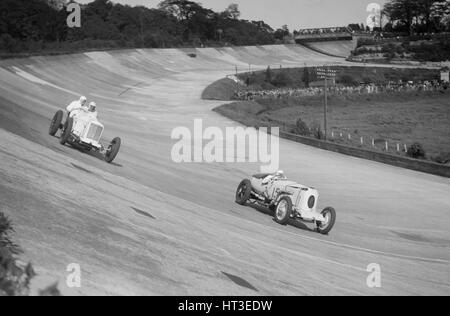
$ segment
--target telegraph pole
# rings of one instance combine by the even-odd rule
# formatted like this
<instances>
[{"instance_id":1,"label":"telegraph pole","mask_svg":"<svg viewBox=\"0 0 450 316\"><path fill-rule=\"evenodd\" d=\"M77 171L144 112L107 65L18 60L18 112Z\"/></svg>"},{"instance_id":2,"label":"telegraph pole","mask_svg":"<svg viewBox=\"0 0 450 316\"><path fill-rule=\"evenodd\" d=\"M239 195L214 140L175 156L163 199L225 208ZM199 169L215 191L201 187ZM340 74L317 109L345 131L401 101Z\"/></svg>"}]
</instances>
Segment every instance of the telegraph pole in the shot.
<instances>
[{"instance_id":1,"label":"telegraph pole","mask_svg":"<svg viewBox=\"0 0 450 316\"><path fill-rule=\"evenodd\" d=\"M333 80L333 83L334 82L336 75L336 70L330 70L328 66L327 67L321 68L317 68L317 76L324 79L324 94L325 98L324 103L324 140L327 141L328 137L328 122L327 118L328 108L328 80Z\"/></svg>"},{"instance_id":2,"label":"telegraph pole","mask_svg":"<svg viewBox=\"0 0 450 316\"><path fill-rule=\"evenodd\" d=\"M325 86L324 84L325 89L325 93L324 108L324 127L325 135L324 140L327 141L327 132L328 130L327 125L327 121L328 103L328 79L326 74L325 79ZM327 70L328 72L328 69Z\"/></svg>"}]
</instances>

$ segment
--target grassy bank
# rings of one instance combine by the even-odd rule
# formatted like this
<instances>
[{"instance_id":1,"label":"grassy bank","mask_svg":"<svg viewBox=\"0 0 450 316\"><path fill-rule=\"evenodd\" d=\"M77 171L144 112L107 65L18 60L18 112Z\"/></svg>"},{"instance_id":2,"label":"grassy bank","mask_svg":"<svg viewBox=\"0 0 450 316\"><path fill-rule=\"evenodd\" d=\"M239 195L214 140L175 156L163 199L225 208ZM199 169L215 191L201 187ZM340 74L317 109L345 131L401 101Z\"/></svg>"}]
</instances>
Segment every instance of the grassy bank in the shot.
<instances>
[{"instance_id":1,"label":"grassy bank","mask_svg":"<svg viewBox=\"0 0 450 316\"><path fill-rule=\"evenodd\" d=\"M427 154L427 159L432 159L438 156L449 156L450 148L450 91L443 92L405 92L394 94L385 94L357 96L333 96L329 99L328 122L328 137L331 141L361 148L381 150L393 153L402 154L405 145L409 146L416 142L421 143ZM218 107L215 111L229 118L248 126L279 126L283 131L292 132L296 130L299 118L308 126L314 126L323 129L323 97L306 97L300 99L290 98L235 102ZM386 141L389 145L386 150Z\"/></svg>"},{"instance_id":2,"label":"grassy bank","mask_svg":"<svg viewBox=\"0 0 450 316\"><path fill-rule=\"evenodd\" d=\"M308 73L307 78L305 78L305 68L285 68L283 69L270 69L249 73L243 73L238 75L241 84L237 86L236 82L230 79L222 79L213 83L205 89L202 98L208 99L228 101L232 101L235 91L256 90L267 90L287 88L302 88L306 86L323 86L323 81L317 77L315 68L306 68ZM354 86L364 83L372 83L381 84L389 82L397 82L401 80L404 82L412 81L416 82L437 80L441 77L439 71L435 69L411 68L374 67L342 66L334 66L329 68L336 71L336 84L346 86Z\"/></svg>"}]
</instances>

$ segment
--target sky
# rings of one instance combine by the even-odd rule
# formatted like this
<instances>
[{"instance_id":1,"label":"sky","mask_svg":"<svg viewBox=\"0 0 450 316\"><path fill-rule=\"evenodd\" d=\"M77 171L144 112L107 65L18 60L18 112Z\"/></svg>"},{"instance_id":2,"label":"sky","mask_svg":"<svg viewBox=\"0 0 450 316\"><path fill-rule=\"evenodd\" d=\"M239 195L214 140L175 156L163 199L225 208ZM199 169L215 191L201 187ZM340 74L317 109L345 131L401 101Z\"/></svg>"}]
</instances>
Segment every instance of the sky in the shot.
<instances>
[{"instance_id":1,"label":"sky","mask_svg":"<svg viewBox=\"0 0 450 316\"><path fill-rule=\"evenodd\" d=\"M202 4L203 7L210 8L217 12L222 11L231 3L235 3L239 4L242 19L255 20L263 20L274 28L278 28L286 24L288 25L290 30L297 30L303 28L312 28L342 26L346 26L351 23L365 23L370 12L365 11L370 3L378 3L382 5L388 0L197 0L192 0ZM113 2L131 5L144 5L148 7L156 7L162 0L111 0ZM93 0L75 0L80 3L87 3Z\"/></svg>"}]
</instances>

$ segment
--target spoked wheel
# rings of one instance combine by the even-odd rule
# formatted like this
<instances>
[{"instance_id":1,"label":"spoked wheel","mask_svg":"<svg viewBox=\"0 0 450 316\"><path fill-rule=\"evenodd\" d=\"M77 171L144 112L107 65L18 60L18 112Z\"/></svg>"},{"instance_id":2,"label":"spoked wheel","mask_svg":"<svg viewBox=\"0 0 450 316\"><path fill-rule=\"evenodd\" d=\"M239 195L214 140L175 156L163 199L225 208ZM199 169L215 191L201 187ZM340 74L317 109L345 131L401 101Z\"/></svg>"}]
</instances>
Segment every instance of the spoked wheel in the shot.
<instances>
[{"instance_id":1,"label":"spoked wheel","mask_svg":"<svg viewBox=\"0 0 450 316\"><path fill-rule=\"evenodd\" d=\"M335 223L336 219L336 213L335 209L331 207L326 207L321 213L325 220L324 222L318 222L317 225L318 232L325 235L329 233L332 229Z\"/></svg>"},{"instance_id":2,"label":"spoked wheel","mask_svg":"<svg viewBox=\"0 0 450 316\"><path fill-rule=\"evenodd\" d=\"M108 163L112 163L116 157L120 149L121 145L121 139L117 137L112 140L105 154L105 161Z\"/></svg>"},{"instance_id":3,"label":"spoked wheel","mask_svg":"<svg viewBox=\"0 0 450 316\"><path fill-rule=\"evenodd\" d=\"M288 222L292 214L292 201L290 197L286 196L281 198L276 207L274 218L274 220L278 223L282 225L286 225Z\"/></svg>"},{"instance_id":4,"label":"spoked wheel","mask_svg":"<svg viewBox=\"0 0 450 316\"><path fill-rule=\"evenodd\" d=\"M58 130L60 129L64 114L62 110L60 110L56 112L51 122L49 130L49 135L54 136L55 136Z\"/></svg>"},{"instance_id":5,"label":"spoked wheel","mask_svg":"<svg viewBox=\"0 0 450 316\"><path fill-rule=\"evenodd\" d=\"M250 199L251 193L251 184L250 180L246 179L241 182L236 192L236 203L240 204L241 205L245 205L246 202Z\"/></svg>"}]
</instances>

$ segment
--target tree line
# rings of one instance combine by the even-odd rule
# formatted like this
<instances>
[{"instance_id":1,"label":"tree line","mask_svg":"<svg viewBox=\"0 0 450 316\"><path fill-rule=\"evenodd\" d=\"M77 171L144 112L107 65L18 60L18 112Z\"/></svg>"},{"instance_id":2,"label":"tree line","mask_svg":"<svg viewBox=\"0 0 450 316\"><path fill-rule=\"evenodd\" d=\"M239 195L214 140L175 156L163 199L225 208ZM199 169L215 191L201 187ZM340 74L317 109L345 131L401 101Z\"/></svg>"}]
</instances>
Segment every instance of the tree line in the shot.
<instances>
[{"instance_id":1,"label":"tree line","mask_svg":"<svg viewBox=\"0 0 450 316\"><path fill-rule=\"evenodd\" d=\"M155 8L117 4L107 0L97 0L85 5L81 5L81 28L69 28L66 21L68 14L65 9L69 3L65 0L0 0L0 50L12 52L35 50L52 47L70 47L88 48L92 46L154 48L193 46L254 45L264 45L276 43L278 37L287 31L283 29L275 30L263 21L251 21L240 19L241 14L237 4L231 4L223 12L218 12L205 8L199 3L187 0L164 0Z\"/></svg>"},{"instance_id":2,"label":"tree line","mask_svg":"<svg viewBox=\"0 0 450 316\"><path fill-rule=\"evenodd\" d=\"M383 28L384 31L390 32L407 33L410 35L417 33L429 33L450 32L450 0L390 0L385 5L381 13L385 17L387 18L387 23Z\"/></svg>"}]
</instances>

